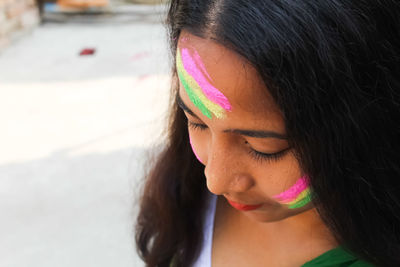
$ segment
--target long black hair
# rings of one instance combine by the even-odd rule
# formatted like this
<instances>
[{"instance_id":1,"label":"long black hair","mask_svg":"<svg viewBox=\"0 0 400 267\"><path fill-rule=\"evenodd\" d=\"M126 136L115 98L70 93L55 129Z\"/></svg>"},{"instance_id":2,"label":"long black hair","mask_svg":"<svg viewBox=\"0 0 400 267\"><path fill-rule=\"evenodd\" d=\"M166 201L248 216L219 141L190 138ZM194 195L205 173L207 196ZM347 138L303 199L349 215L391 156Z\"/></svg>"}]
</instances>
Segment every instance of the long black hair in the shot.
<instances>
[{"instance_id":1,"label":"long black hair","mask_svg":"<svg viewBox=\"0 0 400 267\"><path fill-rule=\"evenodd\" d=\"M303 171L308 174L314 194L314 203L321 217L339 243L361 259L380 266L400 266L400 140L400 2L395 0L265 0L261 1L201 0L171 0L167 23L172 59L174 61L178 38L183 29L199 37L213 40L236 52L256 68L283 114L289 141L295 152ZM139 253L148 266L168 266L173 258L177 266L189 266L197 256L201 245L206 186L202 167L195 159L189 147L186 118L173 102L167 144L148 174L137 223L136 238ZM172 96L178 91L175 67L172 71Z\"/></svg>"}]
</instances>

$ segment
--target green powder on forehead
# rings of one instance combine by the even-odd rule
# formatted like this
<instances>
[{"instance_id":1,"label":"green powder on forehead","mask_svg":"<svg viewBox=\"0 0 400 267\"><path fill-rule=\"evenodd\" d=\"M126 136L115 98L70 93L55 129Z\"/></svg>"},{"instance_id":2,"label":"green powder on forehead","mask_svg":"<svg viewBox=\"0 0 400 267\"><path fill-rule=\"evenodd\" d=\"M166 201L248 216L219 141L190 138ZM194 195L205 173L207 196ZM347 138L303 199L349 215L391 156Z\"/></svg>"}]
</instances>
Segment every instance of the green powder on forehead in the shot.
<instances>
[{"instance_id":1,"label":"green powder on forehead","mask_svg":"<svg viewBox=\"0 0 400 267\"><path fill-rule=\"evenodd\" d=\"M195 93L191 88L184 76L178 68L178 75L188 95L190 100L194 103L195 106L199 108L200 111L207 117L211 119L211 113L198 97Z\"/></svg>"}]
</instances>

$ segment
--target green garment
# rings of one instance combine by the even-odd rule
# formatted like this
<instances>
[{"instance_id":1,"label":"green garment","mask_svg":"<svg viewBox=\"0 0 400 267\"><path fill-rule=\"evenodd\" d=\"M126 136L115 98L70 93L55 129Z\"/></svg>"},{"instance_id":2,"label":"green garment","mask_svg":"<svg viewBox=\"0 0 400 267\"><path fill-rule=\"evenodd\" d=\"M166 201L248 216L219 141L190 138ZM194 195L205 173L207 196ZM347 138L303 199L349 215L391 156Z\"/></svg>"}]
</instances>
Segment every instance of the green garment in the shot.
<instances>
[{"instance_id":1,"label":"green garment","mask_svg":"<svg viewBox=\"0 0 400 267\"><path fill-rule=\"evenodd\" d=\"M336 248L328 251L308 262L302 265L301 267L374 267L374 266L364 261L361 261L351 254L347 252L340 246Z\"/></svg>"},{"instance_id":2,"label":"green garment","mask_svg":"<svg viewBox=\"0 0 400 267\"><path fill-rule=\"evenodd\" d=\"M350 253L347 252L340 246L336 248L328 251L308 262L302 265L301 267L373 267L375 266L364 261L358 259ZM175 266L174 261L177 259L174 256L169 266L170 267Z\"/></svg>"}]
</instances>

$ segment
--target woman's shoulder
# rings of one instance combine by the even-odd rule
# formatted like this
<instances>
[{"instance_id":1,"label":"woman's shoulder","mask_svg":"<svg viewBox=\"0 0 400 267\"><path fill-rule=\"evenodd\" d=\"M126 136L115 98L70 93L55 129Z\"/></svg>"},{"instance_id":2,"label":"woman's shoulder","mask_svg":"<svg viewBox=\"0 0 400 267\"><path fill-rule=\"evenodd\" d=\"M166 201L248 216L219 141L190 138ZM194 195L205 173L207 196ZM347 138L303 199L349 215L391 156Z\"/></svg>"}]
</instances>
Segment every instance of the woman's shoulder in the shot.
<instances>
[{"instance_id":1,"label":"woman's shoulder","mask_svg":"<svg viewBox=\"0 0 400 267\"><path fill-rule=\"evenodd\" d=\"M344 248L340 246L326 252L301 266L302 267L359 267L373 267L375 266L359 259L349 252L344 249Z\"/></svg>"}]
</instances>

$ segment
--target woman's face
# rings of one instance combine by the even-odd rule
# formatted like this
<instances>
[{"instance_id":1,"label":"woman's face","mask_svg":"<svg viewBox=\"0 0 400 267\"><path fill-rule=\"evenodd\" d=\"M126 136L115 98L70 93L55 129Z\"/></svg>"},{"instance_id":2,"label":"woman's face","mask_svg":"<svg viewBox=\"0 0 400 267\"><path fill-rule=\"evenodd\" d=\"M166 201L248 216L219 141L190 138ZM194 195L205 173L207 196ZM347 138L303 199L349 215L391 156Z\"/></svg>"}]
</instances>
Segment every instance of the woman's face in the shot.
<instances>
[{"instance_id":1,"label":"woman's face","mask_svg":"<svg viewBox=\"0 0 400 267\"><path fill-rule=\"evenodd\" d=\"M281 220L313 208L311 202L294 208L285 202L275 197L280 194L293 194L294 186L304 176L286 138L284 121L280 111L269 94L267 89L254 68L234 52L210 40L200 38L183 31L178 42L177 65L180 82L178 101L179 106L184 110L188 120L188 127L192 148L199 161L204 164L208 190L217 195L222 195L230 202L232 206L255 220L264 222ZM203 98L199 97L199 90L203 91Z\"/></svg>"}]
</instances>

